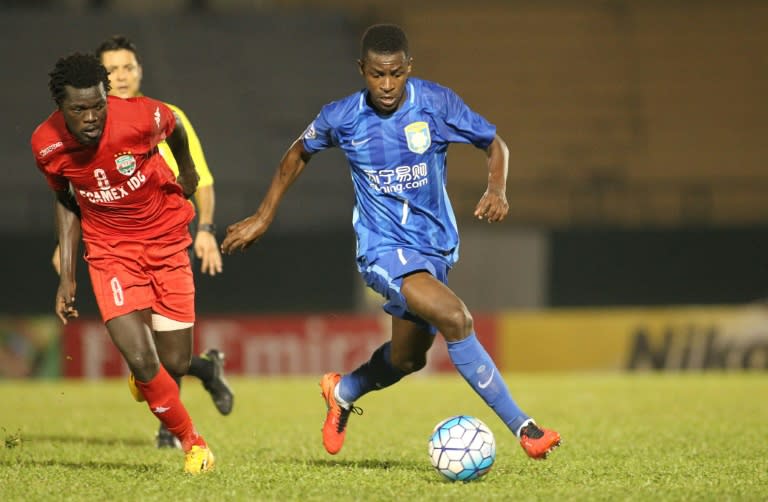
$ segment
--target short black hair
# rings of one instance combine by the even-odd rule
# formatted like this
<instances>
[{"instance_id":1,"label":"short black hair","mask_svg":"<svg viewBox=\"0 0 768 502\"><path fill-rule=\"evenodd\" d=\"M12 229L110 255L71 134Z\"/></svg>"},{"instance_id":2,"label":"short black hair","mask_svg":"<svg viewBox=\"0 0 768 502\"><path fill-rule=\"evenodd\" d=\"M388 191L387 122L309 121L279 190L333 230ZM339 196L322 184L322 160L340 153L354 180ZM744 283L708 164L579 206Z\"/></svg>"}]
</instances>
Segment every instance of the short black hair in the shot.
<instances>
[{"instance_id":1,"label":"short black hair","mask_svg":"<svg viewBox=\"0 0 768 502\"><path fill-rule=\"evenodd\" d=\"M392 24L375 24L366 29L361 40L361 60L365 60L369 51L380 54L392 54L403 51L407 57L409 56L408 39L403 29L396 25Z\"/></svg>"},{"instance_id":2,"label":"short black hair","mask_svg":"<svg viewBox=\"0 0 768 502\"><path fill-rule=\"evenodd\" d=\"M138 63L141 64L141 59L138 52L137 47L134 42L124 35L117 34L106 39L100 43L96 50L96 56L100 58L104 52L122 50L127 50L133 53Z\"/></svg>"},{"instance_id":3,"label":"short black hair","mask_svg":"<svg viewBox=\"0 0 768 502\"><path fill-rule=\"evenodd\" d=\"M50 73L49 88L53 99L59 106L67 94L64 86L68 85L78 89L83 89L103 84L106 93L110 90L108 72L95 55L88 53L80 53L76 52L57 61L54 68Z\"/></svg>"}]
</instances>

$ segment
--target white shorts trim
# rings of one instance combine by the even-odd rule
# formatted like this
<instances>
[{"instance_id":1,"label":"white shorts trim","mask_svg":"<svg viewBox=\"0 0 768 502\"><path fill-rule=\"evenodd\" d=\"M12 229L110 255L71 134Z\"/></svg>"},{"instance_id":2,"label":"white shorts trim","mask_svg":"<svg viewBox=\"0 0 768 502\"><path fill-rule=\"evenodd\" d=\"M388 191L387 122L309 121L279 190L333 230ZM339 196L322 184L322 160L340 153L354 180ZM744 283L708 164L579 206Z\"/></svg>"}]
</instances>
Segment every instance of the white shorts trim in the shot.
<instances>
[{"instance_id":1,"label":"white shorts trim","mask_svg":"<svg viewBox=\"0 0 768 502\"><path fill-rule=\"evenodd\" d=\"M194 322L184 322L173 320L162 315L154 313L152 313L152 327L154 331L173 331L188 328L193 326Z\"/></svg>"}]
</instances>

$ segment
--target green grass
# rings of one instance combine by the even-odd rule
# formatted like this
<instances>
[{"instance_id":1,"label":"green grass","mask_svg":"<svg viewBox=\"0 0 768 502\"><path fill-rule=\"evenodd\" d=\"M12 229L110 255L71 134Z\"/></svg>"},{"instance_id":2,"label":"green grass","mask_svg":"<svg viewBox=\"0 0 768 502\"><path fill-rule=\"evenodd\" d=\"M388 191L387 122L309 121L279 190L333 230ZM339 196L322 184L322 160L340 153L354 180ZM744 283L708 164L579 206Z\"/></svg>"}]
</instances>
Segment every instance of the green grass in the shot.
<instances>
[{"instance_id":1,"label":"green grass","mask_svg":"<svg viewBox=\"0 0 768 502\"><path fill-rule=\"evenodd\" d=\"M233 415L219 417L198 381L186 380L182 394L197 425L217 455L217 470L206 476L192 477L182 474L182 453L153 448L155 421L144 405L132 401L123 381L82 382L68 381L0 381L0 500L218 501L223 500L395 500L410 501L433 500L768 500L768 373L745 373L608 375L602 374L506 375L518 402L543 424L560 430L565 442L546 462L529 460L513 437L458 376L408 378L391 389L370 394L356 403L364 409L364 416L352 416L344 450L335 456L326 455L319 440L324 411L315 378L229 379L237 393ZM497 439L497 462L484 479L466 484L442 481L428 462L426 441L434 424L446 417L460 413L476 415L490 426Z\"/></svg>"}]
</instances>

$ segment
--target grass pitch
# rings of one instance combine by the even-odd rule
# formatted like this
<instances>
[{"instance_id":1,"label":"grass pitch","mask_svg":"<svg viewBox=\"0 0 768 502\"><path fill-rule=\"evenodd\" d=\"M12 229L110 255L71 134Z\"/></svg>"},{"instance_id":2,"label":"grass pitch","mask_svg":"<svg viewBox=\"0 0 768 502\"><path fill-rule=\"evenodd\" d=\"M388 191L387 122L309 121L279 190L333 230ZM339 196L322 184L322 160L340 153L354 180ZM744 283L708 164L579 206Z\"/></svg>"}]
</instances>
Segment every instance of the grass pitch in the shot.
<instances>
[{"instance_id":1,"label":"grass pitch","mask_svg":"<svg viewBox=\"0 0 768 502\"><path fill-rule=\"evenodd\" d=\"M215 472L194 478L184 474L182 452L155 449L153 439L157 423L143 404L132 402L124 381L0 381L0 501L66 500L157 501L296 500L413 500L656 500L768 500L768 373L738 373L609 375L601 374L505 375L517 401L543 425L558 429L564 444L545 461L530 461L504 426L458 376L411 376L392 388L370 394L356 403L364 409L364 416L351 416L345 448L336 456L327 455L321 446L320 429L325 412L316 378L229 379L237 395L232 416L220 417L197 380L185 380L182 395L199 430L204 434L218 459ZM497 460L491 472L481 480L464 484L443 481L429 464L426 443L433 426L443 418L460 413L474 415L489 424L497 439Z\"/></svg>"}]
</instances>

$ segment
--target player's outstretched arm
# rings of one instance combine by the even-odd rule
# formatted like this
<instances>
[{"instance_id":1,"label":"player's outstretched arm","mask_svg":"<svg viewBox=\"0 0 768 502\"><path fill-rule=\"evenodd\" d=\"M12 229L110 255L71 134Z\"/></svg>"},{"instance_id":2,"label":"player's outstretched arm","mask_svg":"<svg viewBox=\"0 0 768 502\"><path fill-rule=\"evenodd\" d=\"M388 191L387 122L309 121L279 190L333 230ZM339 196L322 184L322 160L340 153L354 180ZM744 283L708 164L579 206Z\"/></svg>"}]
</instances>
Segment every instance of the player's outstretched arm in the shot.
<instances>
[{"instance_id":1,"label":"player's outstretched arm","mask_svg":"<svg viewBox=\"0 0 768 502\"><path fill-rule=\"evenodd\" d=\"M291 146L284 155L274 175L268 190L256 213L238 222L231 225L227 228L227 234L221 246L223 252L229 254L238 250L244 250L259 239L267 230L274 218L279 204L286 191L299 176L312 156L304 148L302 139L298 138Z\"/></svg>"},{"instance_id":2,"label":"player's outstretched arm","mask_svg":"<svg viewBox=\"0 0 768 502\"><path fill-rule=\"evenodd\" d=\"M486 150L488 170L488 184L485 192L476 206L474 214L478 219L486 219L489 223L502 221L507 215L509 208L506 196L506 189L509 153L505 142L497 135Z\"/></svg>"},{"instance_id":3,"label":"player's outstretched arm","mask_svg":"<svg viewBox=\"0 0 768 502\"><path fill-rule=\"evenodd\" d=\"M75 275L77 262L76 258L81 231L80 222L77 214L69 208L72 201L72 196L68 189L56 193L55 214L59 245L59 266L60 280L55 302L55 312L65 325L70 318L76 318L79 314L75 307L76 283Z\"/></svg>"},{"instance_id":4,"label":"player's outstretched arm","mask_svg":"<svg viewBox=\"0 0 768 502\"><path fill-rule=\"evenodd\" d=\"M191 197L197 189L199 179L189 147L187 135L181 120L177 118L175 127L172 133L168 136L166 140L177 163L179 170L177 181L182 187L184 194L187 198Z\"/></svg>"}]
</instances>

